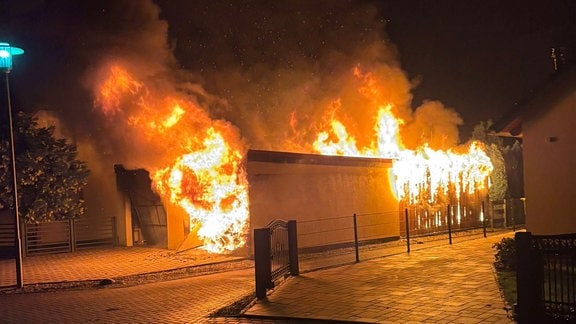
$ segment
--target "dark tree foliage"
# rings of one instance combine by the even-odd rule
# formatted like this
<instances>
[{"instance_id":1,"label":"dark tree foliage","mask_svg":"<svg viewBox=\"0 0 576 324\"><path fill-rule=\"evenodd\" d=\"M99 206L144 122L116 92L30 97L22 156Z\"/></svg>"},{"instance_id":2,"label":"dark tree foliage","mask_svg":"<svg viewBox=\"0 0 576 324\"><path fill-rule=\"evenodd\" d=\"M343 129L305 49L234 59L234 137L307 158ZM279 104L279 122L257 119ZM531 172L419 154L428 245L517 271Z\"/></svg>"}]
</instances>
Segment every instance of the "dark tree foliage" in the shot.
<instances>
[{"instance_id":1,"label":"dark tree foliage","mask_svg":"<svg viewBox=\"0 0 576 324\"><path fill-rule=\"evenodd\" d=\"M510 198L519 198L524 197L523 165L522 150L522 146L520 141L515 140L512 145L506 146L504 152L503 152L506 163L506 170L508 177L509 188L508 189Z\"/></svg>"},{"instance_id":2,"label":"dark tree foliage","mask_svg":"<svg viewBox=\"0 0 576 324\"><path fill-rule=\"evenodd\" d=\"M492 124L491 120L486 122L481 122L475 126L472 135L472 139L483 142L486 148L486 152L492 163L494 168L490 177L491 183L489 191L489 196L491 201L498 201L505 198L508 190L508 180L506 170L506 166L503 154L504 146L502 139L497 137L487 135Z\"/></svg>"},{"instance_id":3,"label":"dark tree foliage","mask_svg":"<svg viewBox=\"0 0 576 324\"><path fill-rule=\"evenodd\" d=\"M14 127L16 164L18 187L19 209L20 218L29 223L36 223L73 218L77 218L85 212L84 202L81 196L82 190L87 183L89 172L85 163L77 159L77 149L75 145L68 144L65 139L54 138L54 127L39 127L37 119L20 112L14 119L15 123ZM7 127L6 123L2 123L2 138L0 142L0 152L2 157L0 161L0 208L13 208L12 178L11 155Z\"/></svg>"}]
</instances>

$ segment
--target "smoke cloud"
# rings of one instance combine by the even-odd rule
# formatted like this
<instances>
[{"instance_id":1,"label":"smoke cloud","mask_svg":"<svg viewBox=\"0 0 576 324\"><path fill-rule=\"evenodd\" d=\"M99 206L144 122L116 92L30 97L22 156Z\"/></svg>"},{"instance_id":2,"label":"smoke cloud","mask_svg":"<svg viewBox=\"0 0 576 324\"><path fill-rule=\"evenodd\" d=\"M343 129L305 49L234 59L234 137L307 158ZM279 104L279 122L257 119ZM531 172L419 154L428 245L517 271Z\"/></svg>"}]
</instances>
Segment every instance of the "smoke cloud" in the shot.
<instances>
[{"instance_id":1,"label":"smoke cloud","mask_svg":"<svg viewBox=\"0 0 576 324\"><path fill-rule=\"evenodd\" d=\"M227 104L212 110L215 115L230 121L239 127L254 149L309 151L327 110L334 106L334 100L340 103L332 116L347 120L361 143L368 130L373 130L376 104L358 92L361 82L353 73L356 67L378 72L386 100L405 110L411 104L410 83L400 69L395 48L388 40L384 32L385 24L376 7L364 1L281 1L271 4L265 1L231 2L200 1L177 8L182 11L192 13L174 34L188 35L175 40L177 54L190 70L199 72L208 90L224 98ZM202 14L194 15L196 8L202 8ZM165 15L172 19L171 12L166 10Z\"/></svg>"},{"instance_id":2,"label":"smoke cloud","mask_svg":"<svg viewBox=\"0 0 576 324\"><path fill-rule=\"evenodd\" d=\"M14 4L10 9L22 19L19 26L28 25L24 32L30 34L34 29L41 39L37 44L52 44L49 49L42 48L58 59L33 64L49 64L37 81L45 88L32 96L40 103L38 107L57 107L65 123L78 136L83 136L94 142L95 150L126 164L145 153L142 147L136 148L139 139L118 125L107 123L106 117L94 108L93 90L102 77L102 68L114 61L124 65L150 88L159 93L173 93L205 111L210 119L235 126L250 148L309 152L319 130L326 127L329 118L334 117L344 122L361 146L372 141L376 112L381 105L392 104L394 114L405 122L401 129L406 147L415 147L428 140L435 149L458 144L458 127L462 122L457 113L435 101L427 102L413 110L411 91L415 85L406 76L400 65L399 53L385 32L387 24L377 6L372 1L284 0L271 2L263 0L241 1L215 1L209 0L187 1L81 1L70 3L39 1L29 2L28 6ZM366 83L377 84L377 92L366 94Z\"/></svg>"},{"instance_id":3,"label":"smoke cloud","mask_svg":"<svg viewBox=\"0 0 576 324\"><path fill-rule=\"evenodd\" d=\"M428 102L413 110L411 90L417 85L409 80L401 67L397 49L386 34L386 23L376 4L370 1L278 1L273 4L259 0L245 2L229 1L206 1L184 2L160 1L161 17L173 22L170 42L183 67L201 77L205 90L223 99L208 107L214 117L227 120L238 127L251 148L303 152L309 152L320 129L327 130L329 118L337 118L347 125L349 133L356 137L359 146L366 145L373 141L375 120L378 108L383 105L392 104L394 114L404 121L401 134L407 148L415 148L427 141L432 148L444 149L459 143L458 126L463 123L457 113L438 102Z\"/></svg>"}]
</instances>

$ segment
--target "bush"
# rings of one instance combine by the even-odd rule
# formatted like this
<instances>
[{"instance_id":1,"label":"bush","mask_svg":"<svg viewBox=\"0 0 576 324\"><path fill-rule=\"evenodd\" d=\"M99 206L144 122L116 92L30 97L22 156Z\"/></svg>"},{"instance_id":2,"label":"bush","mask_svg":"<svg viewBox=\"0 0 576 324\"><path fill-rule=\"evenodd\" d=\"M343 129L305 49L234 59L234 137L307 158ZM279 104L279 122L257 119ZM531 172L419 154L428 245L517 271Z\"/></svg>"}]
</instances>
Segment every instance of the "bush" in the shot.
<instances>
[{"instance_id":1,"label":"bush","mask_svg":"<svg viewBox=\"0 0 576 324\"><path fill-rule=\"evenodd\" d=\"M493 246L496 250L494 266L499 270L510 270L515 271L517 263L516 256L516 246L514 238L504 238L499 242L495 243Z\"/></svg>"}]
</instances>

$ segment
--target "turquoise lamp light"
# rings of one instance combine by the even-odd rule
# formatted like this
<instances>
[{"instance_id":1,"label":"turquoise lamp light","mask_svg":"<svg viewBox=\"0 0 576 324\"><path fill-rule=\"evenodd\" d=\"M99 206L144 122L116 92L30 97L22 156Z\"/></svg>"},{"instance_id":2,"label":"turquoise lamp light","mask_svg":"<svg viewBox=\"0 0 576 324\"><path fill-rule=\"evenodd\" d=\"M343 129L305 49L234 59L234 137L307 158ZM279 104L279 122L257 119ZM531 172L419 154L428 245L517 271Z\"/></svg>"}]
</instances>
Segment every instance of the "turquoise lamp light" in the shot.
<instances>
[{"instance_id":1,"label":"turquoise lamp light","mask_svg":"<svg viewBox=\"0 0 576 324\"><path fill-rule=\"evenodd\" d=\"M7 43L3 42L0 42L0 70L7 73L12 69L12 56L16 55L20 55L24 53L24 50L20 48L11 46Z\"/></svg>"}]
</instances>

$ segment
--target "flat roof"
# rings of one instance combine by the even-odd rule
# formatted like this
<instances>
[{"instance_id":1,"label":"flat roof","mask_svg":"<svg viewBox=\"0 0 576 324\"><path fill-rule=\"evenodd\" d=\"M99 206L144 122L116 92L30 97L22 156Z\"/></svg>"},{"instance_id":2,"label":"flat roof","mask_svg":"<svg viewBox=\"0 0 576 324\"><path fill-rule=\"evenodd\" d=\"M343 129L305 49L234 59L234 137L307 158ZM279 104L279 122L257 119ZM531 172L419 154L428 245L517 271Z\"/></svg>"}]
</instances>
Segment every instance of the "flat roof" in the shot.
<instances>
[{"instance_id":1,"label":"flat roof","mask_svg":"<svg viewBox=\"0 0 576 324\"><path fill-rule=\"evenodd\" d=\"M367 167L390 167L393 162L393 159L362 157L339 156L299 153L274 151L258 150L248 150L247 157L247 162L264 162L284 164L304 164L323 165L344 166Z\"/></svg>"}]
</instances>

